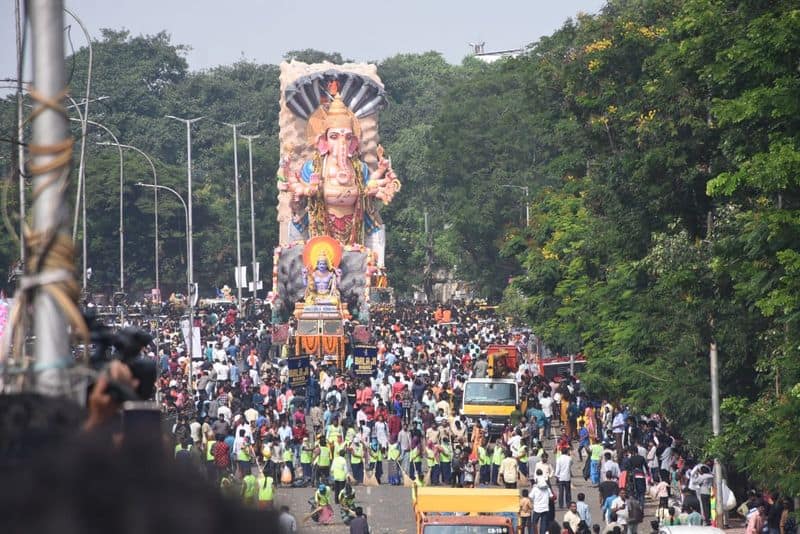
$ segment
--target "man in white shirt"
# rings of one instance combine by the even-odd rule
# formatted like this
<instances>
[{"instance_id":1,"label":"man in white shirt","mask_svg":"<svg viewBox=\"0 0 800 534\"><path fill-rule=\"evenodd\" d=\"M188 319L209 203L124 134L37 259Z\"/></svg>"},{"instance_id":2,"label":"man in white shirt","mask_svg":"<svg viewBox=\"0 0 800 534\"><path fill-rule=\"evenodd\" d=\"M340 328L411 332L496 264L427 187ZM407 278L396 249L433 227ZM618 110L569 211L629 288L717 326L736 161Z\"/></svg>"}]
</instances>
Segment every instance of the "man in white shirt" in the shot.
<instances>
[{"instance_id":1,"label":"man in white shirt","mask_svg":"<svg viewBox=\"0 0 800 534\"><path fill-rule=\"evenodd\" d=\"M613 419L612 426L612 430L615 440L616 444L617 456L621 458L622 452L622 439L625 427L625 417L624 412L620 411L616 413Z\"/></svg>"},{"instance_id":2,"label":"man in white shirt","mask_svg":"<svg viewBox=\"0 0 800 534\"><path fill-rule=\"evenodd\" d=\"M612 501L610 511L614 514L616 514L618 524L622 527L626 527L627 525L628 514L627 503L627 492L625 488L620 488L617 498Z\"/></svg>"},{"instance_id":3,"label":"man in white shirt","mask_svg":"<svg viewBox=\"0 0 800 534\"><path fill-rule=\"evenodd\" d=\"M549 513L550 500L552 493L547 483L542 471L537 469L531 499L533 503L533 509L531 522L535 532L543 533L547 532L547 520Z\"/></svg>"},{"instance_id":4,"label":"man in white shirt","mask_svg":"<svg viewBox=\"0 0 800 534\"><path fill-rule=\"evenodd\" d=\"M539 470L547 483L553 475L553 469L548 462L549 458L547 453L542 453L541 460L536 463L534 471L538 474Z\"/></svg>"},{"instance_id":5,"label":"man in white shirt","mask_svg":"<svg viewBox=\"0 0 800 534\"><path fill-rule=\"evenodd\" d=\"M569 509L565 514L563 518L563 522L569 523L572 529L573 533L577 533L581 518L577 511L577 504L574 502L569 502Z\"/></svg>"},{"instance_id":6,"label":"man in white shirt","mask_svg":"<svg viewBox=\"0 0 800 534\"><path fill-rule=\"evenodd\" d=\"M551 426L553 414L553 400L550 396L548 391L544 391L540 399L540 405L543 412L545 416L544 431L544 437L549 439L551 434Z\"/></svg>"},{"instance_id":7,"label":"man in white shirt","mask_svg":"<svg viewBox=\"0 0 800 534\"><path fill-rule=\"evenodd\" d=\"M503 477L503 481L506 489L514 489L516 488L518 469L518 462L512 455L511 450L506 450L505 456L500 465L499 470Z\"/></svg>"},{"instance_id":8,"label":"man in white shirt","mask_svg":"<svg viewBox=\"0 0 800 534\"><path fill-rule=\"evenodd\" d=\"M214 369L216 372L217 377L217 381L223 383L228 381L229 377L229 366L220 361L214 364Z\"/></svg>"},{"instance_id":9,"label":"man in white shirt","mask_svg":"<svg viewBox=\"0 0 800 534\"><path fill-rule=\"evenodd\" d=\"M564 508L568 506L571 501L571 469L572 459L569 453L562 452L558 457L556 461L555 474L558 484L558 494L559 508Z\"/></svg>"},{"instance_id":10,"label":"man in white shirt","mask_svg":"<svg viewBox=\"0 0 800 534\"><path fill-rule=\"evenodd\" d=\"M610 471L613 475L613 479L619 479L620 473L620 469L618 463L612 459L612 456L610 452L605 452L604 456L604 460L601 467L601 472L606 473Z\"/></svg>"}]
</instances>

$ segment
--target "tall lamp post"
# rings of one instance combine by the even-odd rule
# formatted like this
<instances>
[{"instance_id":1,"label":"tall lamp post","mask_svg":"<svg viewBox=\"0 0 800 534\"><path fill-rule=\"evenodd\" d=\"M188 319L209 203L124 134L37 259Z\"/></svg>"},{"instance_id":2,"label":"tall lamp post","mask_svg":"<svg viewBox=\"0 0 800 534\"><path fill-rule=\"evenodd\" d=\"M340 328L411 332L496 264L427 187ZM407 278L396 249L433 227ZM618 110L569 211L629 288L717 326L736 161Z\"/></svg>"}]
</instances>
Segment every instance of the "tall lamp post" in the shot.
<instances>
[{"instance_id":1,"label":"tall lamp post","mask_svg":"<svg viewBox=\"0 0 800 534\"><path fill-rule=\"evenodd\" d=\"M76 201L74 209L72 236L74 242L76 240L77 232L77 228L79 217L79 211L83 203L85 203L85 168L83 165L84 161L83 159L79 165L79 177L76 195ZM65 97L70 100L71 104L65 109L74 109L78 115L82 130L84 124L88 124L87 119L81 111L80 106L84 101L78 102L68 93ZM102 96L89 101L93 102L105 100L109 98L108 96Z\"/></svg>"},{"instance_id":2,"label":"tall lamp post","mask_svg":"<svg viewBox=\"0 0 800 534\"><path fill-rule=\"evenodd\" d=\"M252 271L253 285L252 295L254 299L257 295L258 288L257 286L258 282L256 266L255 226L254 182L253 177L253 168L252 141L260 137L260 135L242 135L240 136L248 141L249 169L250 208L251 230Z\"/></svg>"},{"instance_id":3,"label":"tall lamp post","mask_svg":"<svg viewBox=\"0 0 800 534\"><path fill-rule=\"evenodd\" d=\"M135 186L151 188L155 190L163 189L173 194L178 198L184 209L186 225L185 224L186 238L187 260L187 296L189 312L189 334L187 342L189 347L187 353L191 356L191 345L193 341L194 315L194 305L191 296L191 287L193 283L193 265L190 252L192 248L192 238L189 223L191 213L186 203L181 195L175 190L167 186L137 182ZM192 361L190 356L189 389L190 396L193 391L193 384Z\"/></svg>"},{"instance_id":4,"label":"tall lamp post","mask_svg":"<svg viewBox=\"0 0 800 534\"><path fill-rule=\"evenodd\" d=\"M528 227L530 223L530 217L528 197L529 195L529 186L521 186L510 184L503 184L499 187L520 189L524 191L526 202L525 200L526 216L526 227Z\"/></svg>"},{"instance_id":5,"label":"tall lamp post","mask_svg":"<svg viewBox=\"0 0 800 534\"><path fill-rule=\"evenodd\" d=\"M192 291L194 286L193 277L193 252L192 199L192 180L191 147L191 128L192 124L204 118L203 116L191 119L185 119L167 114L166 118L182 122L186 125L187 151L187 184L188 190L187 194L188 202L186 221L187 221L188 249L187 248L188 262L189 290L187 297L190 306L189 331L187 353L190 358L190 369L191 369L193 333L194 322L193 311L193 301Z\"/></svg>"},{"instance_id":6,"label":"tall lamp post","mask_svg":"<svg viewBox=\"0 0 800 534\"><path fill-rule=\"evenodd\" d=\"M117 146L121 148L129 149L137 152L144 157L150 166L153 177L153 182L156 187L154 189L154 226L155 230L154 245L155 273L155 286L160 296L159 257L159 244L158 240L159 232L158 209L158 180L155 166L151 158L145 152L134 146L125 144L117 144L109 142L99 142L95 144L103 146Z\"/></svg>"},{"instance_id":7,"label":"tall lamp post","mask_svg":"<svg viewBox=\"0 0 800 534\"><path fill-rule=\"evenodd\" d=\"M63 11L72 17L81 28L86 38L88 50L88 61L87 78L85 91L84 112L80 113L81 119L81 141L78 180L78 185L76 195L76 207L81 197L81 192L85 186L83 185L85 180L85 149L89 115L88 114L88 109L90 101L90 94L92 78L93 52L91 37L87 29L81 20L69 9L64 6ZM76 209L73 227L73 240L74 242L77 226L77 209ZM85 202L85 194L82 201ZM84 283L84 291L86 286Z\"/></svg>"},{"instance_id":8,"label":"tall lamp post","mask_svg":"<svg viewBox=\"0 0 800 534\"><path fill-rule=\"evenodd\" d=\"M241 238L239 212L240 208L239 191L238 147L238 143L237 128L247 123L245 121L240 123L222 123L232 128L233 132L234 162L235 207L236 236L237 258L236 275L237 293L237 305L240 315L242 312L242 285L243 279L241 265Z\"/></svg>"}]
</instances>

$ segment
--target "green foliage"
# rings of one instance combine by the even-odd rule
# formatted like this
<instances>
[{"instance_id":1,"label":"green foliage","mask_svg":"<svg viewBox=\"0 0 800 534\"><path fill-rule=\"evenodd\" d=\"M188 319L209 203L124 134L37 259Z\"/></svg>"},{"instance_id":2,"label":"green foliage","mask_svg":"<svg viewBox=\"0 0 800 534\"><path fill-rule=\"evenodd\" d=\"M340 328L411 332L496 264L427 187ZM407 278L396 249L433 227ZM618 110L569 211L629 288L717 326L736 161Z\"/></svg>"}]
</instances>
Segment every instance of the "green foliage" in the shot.
<instances>
[{"instance_id":1,"label":"green foliage","mask_svg":"<svg viewBox=\"0 0 800 534\"><path fill-rule=\"evenodd\" d=\"M294 60L311 64L313 63L330 62L336 64L341 64L352 61L348 59L343 59L340 53L336 52L329 53L313 49L304 49L302 50L295 50L289 51L283 56L286 61L292 61Z\"/></svg>"},{"instance_id":2,"label":"green foliage","mask_svg":"<svg viewBox=\"0 0 800 534\"><path fill-rule=\"evenodd\" d=\"M778 468L797 462L798 447L786 432L800 423L795 401L787 396L800 378L797 361L800 252L795 242L798 229L798 73L794 59L800 51L800 14L792 2L620 1L611 1L599 16L583 16L530 47L528 56L516 64L526 80L528 95L523 117L561 142L544 144L535 167L553 177L532 203L531 226L504 240L502 254L518 260L522 270L505 290L502 309L529 323L555 352L584 351L590 366L583 379L593 393L623 400L644 411L661 411L679 426L693 447L702 448L710 435L707 351L712 340L719 344L722 396L740 396L761 410L757 415L726 411L721 443L727 443L726 459L757 481L797 492L797 479ZM483 154L473 155L466 165L479 165Z\"/></svg>"}]
</instances>

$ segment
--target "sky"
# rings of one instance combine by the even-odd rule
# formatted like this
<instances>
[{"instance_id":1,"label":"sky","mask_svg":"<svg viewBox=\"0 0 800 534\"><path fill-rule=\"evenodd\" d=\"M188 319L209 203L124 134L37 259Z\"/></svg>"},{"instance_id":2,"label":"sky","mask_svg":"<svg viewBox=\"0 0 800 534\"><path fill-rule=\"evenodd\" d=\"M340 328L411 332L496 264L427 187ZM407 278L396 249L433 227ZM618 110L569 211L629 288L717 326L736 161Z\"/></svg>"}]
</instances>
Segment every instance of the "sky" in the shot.
<instances>
[{"instance_id":1,"label":"sky","mask_svg":"<svg viewBox=\"0 0 800 534\"><path fill-rule=\"evenodd\" d=\"M242 59L259 63L278 64L287 51L310 48L341 53L343 57L359 61L381 60L399 53L419 53L433 50L441 52L448 62L458 63L471 52L468 42L485 42L485 51L493 51L520 48L558 29L567 18L574 17L578 12L597 13L605 2L601 0L376 0L358 2L308 0L66 0L64 5L82 19L93 39L100 39L100 28L127 29L134 35L153 35L165 29L171 36L173 44L183 44L192 47L186 57L191 70L200 70L233 63ZM0 78L14 78L16 71L14 0L0 0ZM70 34L75 48L85 46L85 36L67 15L64 25L73 24Z\"/></svg>"}]
</instances>

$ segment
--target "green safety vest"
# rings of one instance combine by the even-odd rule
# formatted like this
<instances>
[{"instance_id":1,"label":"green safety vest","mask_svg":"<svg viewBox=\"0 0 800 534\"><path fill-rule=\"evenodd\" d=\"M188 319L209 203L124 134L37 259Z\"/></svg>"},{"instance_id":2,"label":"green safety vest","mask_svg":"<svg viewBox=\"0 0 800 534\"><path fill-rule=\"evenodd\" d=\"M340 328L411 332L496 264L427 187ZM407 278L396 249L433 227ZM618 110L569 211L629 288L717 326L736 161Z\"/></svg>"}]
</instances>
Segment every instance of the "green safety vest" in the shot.
<instances>
[{"instance_id":1,"label":"green safety vest","mask_svg":"<svg viewBox=\"0 0 800 534\"><path fill-rule=\"evenodd\" d=\"M315 494L315 500L318 507L326 506L330 504L330 497L331 491L329 487L324 494L317 490Z\"/></svg>"},{"instance_id":2,"label":"green safety vest","mask_svg":"<svg viewBox=\"0 0 800 534\"><path fill-rule=\"evenodd\" d=\"M338 439L342 432L340 426L336 426L330 425L326 433L326 442L331 443L335 443Z\"/></svg>"},{"instance_id":3,"label":"green safety vest","mask_svg":"<svg viewBox=\"0 0 800 534\"><path fill-rule=\"evenodd\" d=\"M438 460L436 460L435 453L434 449L428 448L426 448L426 457L427 463L429 468L439 464Z\"/></svg>"},{"instance_id":4,"label":"green safety vest","mask_svg":"<svg viewBox=\"0 0 800 534\"><path fill-rule=\"evenodd\" d=\"M363 445L359 443L352 446L352 450L350 463L358 465L362 463L363 455Z\"/></svg>"},{"instance_id":5,"label":"green safety vest","mask_svg":"<svg viewBox=\"0 0 800 534\"><path fill-rule=\"evenodd\" d=\"M440 461L443 463L450 463L452 459L453 452L451 446L447 445L442 445L442 450L440 454Z\"/></svg>"},{"instance_id":6,"label":"green safety vest","mask_svg":"<svg viewBox=\"0 0 800 534\"><path fill-rule=\"evenodd\" d=\"M175 445L174 452L174 456L178 457L177 456L177 453L186 450L187 451L191 450L192 446L190 445L185 449L183 447L180 443ZM212 458L213 460L213 455Z\"/></svg>"},{"instance_id":7,"label":"green safety vest","mask_svg":"<svg viewBox=\"0 0 800 534\"><path fill-rule=\"evenodd\" d=\"M356 432L354 428L350 427L347 431L345 435L345 443L350 444L355 436Z\"/></svg>"},{"instance_id":8,"label":"green safety vest","mask_svg":"<svg viewBox=\"0 0 800 534\"><path fill-rule=\"evenodd\" d=\"M331 471L334 481L338 481L342 482L346 480L347 474L347 464L345 460L342 456L337 456L333 461L331 465Z\"/></svg>"},{"instance_id":9,"label":"green safety vest","mask_svg":"<svg viewBox=\"0 0 800 534\"><path fill-rule=\"evenodd\" d=\"M529 458L528 457L527 448L525 445L521 445L518 451L518 461L521 463L527 463Z\"/></svg>"},{"instance_id":10,"label":"green safety vest","mask_svg":"<svg viewBox=\"0 0 800 534\"><path fill-rule=\"evenodd\" d=\"M600 461L602 457L603 448L602 444L596 443L590 446L590 452L591 456L590 457L592 461Z\"/></svg>"},{"instance_id":11,"label":"green safety vest","mask_svg":"<svg viewBox=\"0 0 800 534\"><path fill-rule=\"evenodd\" d=\"M213 445L217 442L214 440L210 440L212 441L207 442L206 460L210 462L215 460L212 453L212 449Z\"/></svg>"},{"instance_id":12,"label":"green safety vest","mask_svg":"<svg viewBox=\"0 0 800 534\"><path fill-rule=\"evenodd\" d=\"M331 465L331 452L327 445L320 447L320 452L318 458L318 463L319 467L327 467Z\"/></svg>"},{"instance_id":13,"label":"green safety vest","mask_svg":"<svg viewBox=\"0 0 800 534\"><path fill-rule=\"evenodd\" d=\"M243 479L243 497L245 501L250 501L254 499L257 492L256 488L257 484L257 480L255 476L251 474L247 474Z\"/></svg>"},{"instance_id":14,"label":"green safety vest","mask_svg":"<svg viewBox=\"0 0 800 534\"><path fill-rule=\"evenodd\" d=\"M272 477L266 477L264 484L260 484L258 490L258 501L263 502L268 502L273 500L274 496L274 481Z\"/></svg>"},{"instance_id":15,"label":"green safety vest","mask_svg":"<svg viewBox=\"0 0 800 534\"><path fill-rule=\"evenodd\" d=\"M398 445L396 444L391 444L389 447L387 454L389 460L391 460L396 461L400 456L400 450Z\"/></svg>"},{"instance_id":16,"label":"green safety vest","mask_svg":"<svg viewBox=\"0 0 800 534\"><path fill-rule=\"evenodd\" d=\"M347 496L346 489L344 489L339 492L339 502L340 506L343 506L349 508L354 508L355 500L355 495Z\"/></svg>"},{"instance_id":17,"label":"green safety vest","mask_svg":"<svg viewBox=\"0 0 800 534\"><path fill-rule=\"evenodd\" d=\"M370 463L374 463L379 462L383 460L383 457L381 449L379 449L376 451L370 449L369 453Z\"/></svg>"},{"instance_id":18,"label":"green safety vest","mask_svg":"<svg viewBox=\"0 0 800 534\"><path fill-rule=\"evenodd\" d=\"M290 449L286 449L283 453L283 462L288 463L293 463L294 458L293 457L293 451Z\"/></svg>"},{"instance_id":19,"label":"green safety vest","mask_svg":"<svg viewBox=\"0 0 800 534\"><path fill-rule=\"evenodd\" d=\"M492 463L499 466L504 458L504 454L502 448L499 446L495 446L492 457Z\"/></svg>"},{"instance_id":20,"label":"green safety vest","mask_svg":"<svg viewBox=\"0 0 800 534\"><path fill-rule=\"evenodd\" d=\"M305 447L301 448L300 458L301 464L310 464L312 460L313 449Z\"/></svg>"},{"instance_id":21,"label":"green safety vest","mask_svg":"<svg viewBox=\"0 0 800 534\"><path fill-rule=\"evenodd\" d=\"M488 465L492 464L485 447L481 446L478 448L479 464L481 466Z\"/></svg>"},{"instance_id":22,"label":"green safety vest","mask_svg":"<svg viewBox=\"0 0 800 534\"><path fill-rule=\"evenodd\" d=\"M340 443L338 442L334 444L334 448L333 452L335 456L338 456L341 451L344 450L345 446L344 442Z\"/></svg>"},{"instance_id":23,"label":"green safety vest","mask_svg":"<svg viewBox=\"0 0 800 534\"><path fill-rule=\"evenodd\" d=\"M240 461L245 462L249 462L251 458L250 457L248 448L244 446L241 446L237 454L237 460Z\"/></svg>"},{"instance_id":24,"label":"green safety vest","mask_svg":"<svg viewBox=\"0 0 800 534\"><path fill-rule=\"evenodd\" d=\"M415 463L420 461L420 456L421 456L418 448L416 447L410 450L410 462Z\"/></svg>"}]
</instances>

